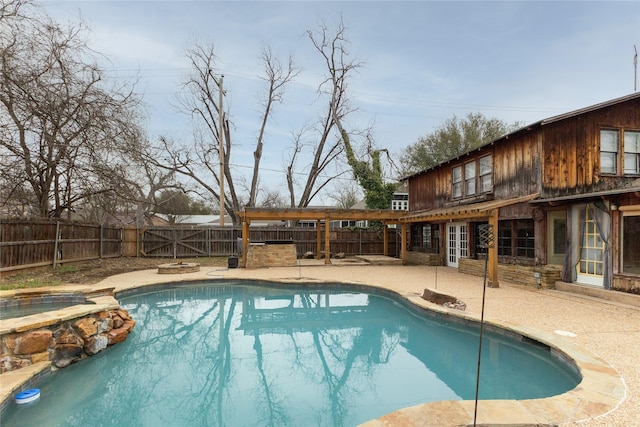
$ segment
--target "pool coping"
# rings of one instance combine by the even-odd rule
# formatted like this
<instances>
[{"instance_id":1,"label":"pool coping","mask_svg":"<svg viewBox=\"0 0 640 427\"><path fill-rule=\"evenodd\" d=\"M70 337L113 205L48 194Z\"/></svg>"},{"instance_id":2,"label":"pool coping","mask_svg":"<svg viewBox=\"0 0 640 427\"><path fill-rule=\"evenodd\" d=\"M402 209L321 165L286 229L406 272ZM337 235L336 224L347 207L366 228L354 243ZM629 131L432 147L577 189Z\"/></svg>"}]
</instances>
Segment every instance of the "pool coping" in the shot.
<instances>
[{"instance_id":1,"label":"pool coping","mask_svg":"<svg viewBox=\"0 0 640 427\"><path fill-rule=\"evenodd\" d=\"M582 379L574 389L562 394L545 398L520 400L479 400L477 407L476 425L555 425L589 420L603 416L616 409L627 397L627 386L619 372L604 360L563 337L546 333L537 329L500 320L484 319L485 325L528 337L548 346L577 367ZM361 424L366 427L434 425L443 426L465 426L474 424L475 401L471 400L457 400L426 403L400 409ZM309 279L301 283L299 279L258 279L242 278L248 281L285 284L290 283L304 284L337 283L365 288L382 289L404 300L415 307L442 315L475 322L480 322L481 315L444 307L428 302L415 292L402 293L384 285L345 281ZM55 369L50 362L39 362L27 367L0 374L0 403L3 409L17 393L36 384ZM103 295L90 298L94 303L70 307L56 311L63 317L76 316L82 309L86 314L120 305L114 296L104 296L104 289L114 289L95 286L67 286L49 288L52 293L70 290ZM232 278L207 277L171 279L166 276L155 281L122 287L116 293L166 284L190 284L194 282L227 280ZM47 312L16 319L7 319L0 321L0 333L11 333L28 326L24 322L36 320L28 318L40 317L43 325L58 321ZM0 298L10 293L22 293L18 291L0 291ZM23 290L26 294L35 290Z\"/></svg>"}]
</instances>

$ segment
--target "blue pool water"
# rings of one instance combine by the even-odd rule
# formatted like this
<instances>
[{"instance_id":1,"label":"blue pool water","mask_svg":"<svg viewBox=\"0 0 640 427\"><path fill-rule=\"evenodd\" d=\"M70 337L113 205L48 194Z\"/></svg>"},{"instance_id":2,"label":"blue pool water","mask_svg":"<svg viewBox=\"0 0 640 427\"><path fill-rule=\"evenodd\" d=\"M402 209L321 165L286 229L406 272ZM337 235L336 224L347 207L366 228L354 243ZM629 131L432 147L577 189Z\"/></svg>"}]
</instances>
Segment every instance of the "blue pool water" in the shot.
<instances>
[{"instance_id":1,"label":"blue pool water","mask_svg":"<svg viewBox=\"0 0 640 427\"><path fill-rule=\"evenodd\" d=\"M9 319L42 313L44 312L58 310L76 305L80 303L86 303L83 301L81 302L66 302L44 303L38 303L27 305L11 305L0 308L0 320Z\"/></svg>"},{"instance_id":2,"label":"blue pool water","mask_svg":"<svg viewBox=\"0 0 640 427\"><path fill-rule=\"evenodd\" d=\"M407 406L432 401L475 398L479 327L418 312L384 293L363 293L361 289L332 285L290 286L224 282L226 283L171 286L118 298L138 323L128 340L86 360L54 373L39 386L42 398L30 405L11 405L2 417L2 425L91 426L123 425L140 426L352 426ZM479 399L527 399L556 395L576 387L580 375L552 356L548 349L485 328Z\"/></svg>"}]
</instances>

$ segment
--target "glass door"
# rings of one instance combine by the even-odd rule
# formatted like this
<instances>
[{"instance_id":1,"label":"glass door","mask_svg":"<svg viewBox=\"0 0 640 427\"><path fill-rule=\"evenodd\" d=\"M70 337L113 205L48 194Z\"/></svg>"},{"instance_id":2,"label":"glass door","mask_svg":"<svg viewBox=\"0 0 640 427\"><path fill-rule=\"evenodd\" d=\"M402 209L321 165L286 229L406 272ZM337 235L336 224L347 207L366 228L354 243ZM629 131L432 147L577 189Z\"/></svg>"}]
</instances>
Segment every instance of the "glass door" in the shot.
<instances>
[{"instance_id":1,"label":"glass door","mask_svg":"<svg viewBox=\"0 0 640 427\"><path fill-rule=\"evenodd\" d=\"M603 286L604 254L604 243L597 228L594 216L593 207L587 206L580 214L579 234L580 238L580 257L578 265L577 278L577 282L598 286Z\"/></svg>"},{"instance_id":2,"label":"glass door","mask_svg":"<svg viewBox=\"0 0 640 427\"><path fill-rule=\"evenodd\" d=\"M562 265L564 260L567 236L567 226L566 211L549 211L547 214L547 264Z\"/></svg>"},{"instance_id":3,"label":"glass door","mask_svg":"<svg viewBox=\"0 0 640 427\"><path fill-rule=\"evenodd\" d=\"M447 266L457 267L459 258L468 256L468 227L466 223L451 223L447 225Z\"/></svg>"}]
</instances>

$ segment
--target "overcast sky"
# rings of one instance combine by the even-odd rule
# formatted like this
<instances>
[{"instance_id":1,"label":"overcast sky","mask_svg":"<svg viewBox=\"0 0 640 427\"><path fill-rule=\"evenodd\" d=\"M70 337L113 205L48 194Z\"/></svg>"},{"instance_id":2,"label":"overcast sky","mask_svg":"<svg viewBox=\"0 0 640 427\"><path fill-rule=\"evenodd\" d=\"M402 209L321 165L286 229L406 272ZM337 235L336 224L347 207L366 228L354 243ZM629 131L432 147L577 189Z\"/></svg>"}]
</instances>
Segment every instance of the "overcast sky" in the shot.
<instances>
[{"instance_id":1,"label":"overcast sky","mask_svg":"<svg viewBox=\"0 0 640 427\"><path fill-rule=\"evenodd\" d=\"M236 159L239 167L252 164L251 153L260 124L257 98L262 86L258 77L262 47L268 44L283 61L291 53L302 72L284 96L285 104L277 106L265 143L264 179L283 186L283 153L291 143L291 133L317 117L325 105L317 99L316 88L324 72L322 62L304 34L323 20L333 28L342 17L351 43L350 58L365 63L352 83L353 103L360 110L348 124L355 129L374 122L377 145L397 153L456 114L460 118L473 111L509 122L529 123L634 92L634 44L640 49L640 1L612 2L503 1L447 2L421 1L285 1L71 1L47 0L44 4L49 13L61 20L77 21L80 15L91 28L91 45L112 59L113 72L126 77L141 77L138 86L147 105L147 131L152 138L162 134L187 143L192 139L187 119L172 107L181 80L189 70L183 51L195 41L214 43L219 57L218 70L225 75L226 101L235 130L235 142L247 150L246 160Z\"/></svg>"}]
</instances>

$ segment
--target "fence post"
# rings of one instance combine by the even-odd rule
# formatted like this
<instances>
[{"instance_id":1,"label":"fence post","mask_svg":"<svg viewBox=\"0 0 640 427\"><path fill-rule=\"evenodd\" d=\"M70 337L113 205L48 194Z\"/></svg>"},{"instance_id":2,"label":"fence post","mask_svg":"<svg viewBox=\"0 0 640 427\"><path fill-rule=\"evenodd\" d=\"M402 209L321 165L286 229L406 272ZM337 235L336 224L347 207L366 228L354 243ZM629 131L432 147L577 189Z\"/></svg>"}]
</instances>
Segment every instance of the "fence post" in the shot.
<instances>
[{"instance_id":1,"label":"fence post","mask_svg":"<svg viewBox=\"0 0 640 427\"><path fill-rule=\"evenodd\" d=\"M173 238L174 236L173 243L173 258L176 259L177 257L177 237L178 239L177 229L174 229L173 232Z\"/></svg>"},{"instance_id":2,"label":"fence post","mask_svg":"<svg viewBox=\"0 0 640 427\"><path fill-rule=\"evenodd\" d=\"M103 231L103 224L100 224L100 233L99 252L99 259L102 259L103 257L103 238L104 240Z\"/></svg>"},{"instance_id":3,"label":"fence post","mask_svg":"<svg viewBox=\"0 0 640 427\"><path fill-rule=\"evenodd\" d=\"M60 221L57 221L56 224L55 240L54 247L54 251L53 260L52 264L54 269L56 268L58 255L59 239L59 237Z\"/></svg>"}]
</instances>

